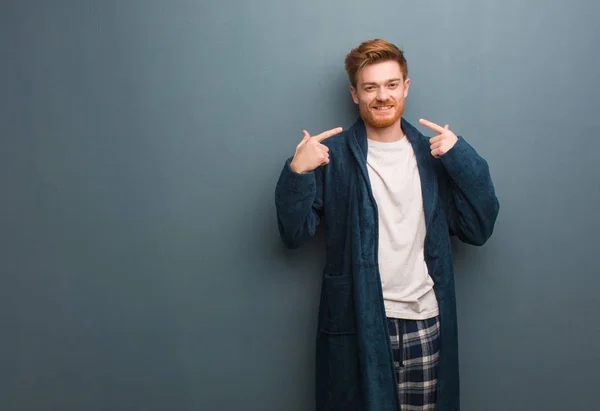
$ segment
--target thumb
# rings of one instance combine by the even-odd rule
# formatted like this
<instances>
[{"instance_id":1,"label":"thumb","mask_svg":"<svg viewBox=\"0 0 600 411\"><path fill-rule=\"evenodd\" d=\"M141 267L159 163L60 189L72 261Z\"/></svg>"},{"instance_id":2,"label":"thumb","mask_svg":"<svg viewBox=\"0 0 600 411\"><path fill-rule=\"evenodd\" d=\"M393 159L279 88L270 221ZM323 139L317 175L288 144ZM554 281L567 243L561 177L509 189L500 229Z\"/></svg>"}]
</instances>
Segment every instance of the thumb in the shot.
<instances>
[{"instance_id":1,"label":"thumb","mask_svg":"<svg viewBox=\"0 0 600 411\"><path fill-rule=\"evenodd\" d=\"M303 139L298 143L297 148L299 148L303 146L309 141L311 137L310 136L306 130L303 130Z\"/></svg>"}]
</instances>

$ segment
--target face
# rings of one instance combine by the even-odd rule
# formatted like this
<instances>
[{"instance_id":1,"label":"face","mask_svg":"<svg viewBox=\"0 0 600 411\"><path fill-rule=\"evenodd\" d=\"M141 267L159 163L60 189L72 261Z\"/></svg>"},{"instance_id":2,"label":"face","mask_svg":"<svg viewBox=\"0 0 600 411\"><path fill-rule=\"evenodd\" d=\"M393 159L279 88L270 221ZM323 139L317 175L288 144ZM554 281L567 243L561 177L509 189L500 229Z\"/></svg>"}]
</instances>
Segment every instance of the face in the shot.
<instances>
[{"instance_id":1,"label":"face","mask_svg":"<svg viewBox=\"0 0 600 411\"><path fill-rule=\"evenodd\" d=\"M395 61L386 61L368 65L358 72L356 89L351 86L350 90L354 101L359 107L360 115L367 124L377 128L386 128L395 125L403 114L405 102L410 84L410 79L404 79L399 63Z\"/></svg>"}]
</instances>

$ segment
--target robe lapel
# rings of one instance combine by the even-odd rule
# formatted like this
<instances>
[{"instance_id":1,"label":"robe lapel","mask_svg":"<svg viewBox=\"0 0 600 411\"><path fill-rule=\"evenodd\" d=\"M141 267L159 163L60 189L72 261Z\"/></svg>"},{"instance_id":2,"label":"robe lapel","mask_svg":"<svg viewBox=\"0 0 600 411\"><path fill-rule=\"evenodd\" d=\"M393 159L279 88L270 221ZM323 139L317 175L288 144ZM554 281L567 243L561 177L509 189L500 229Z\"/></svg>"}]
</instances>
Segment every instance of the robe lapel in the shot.
<instances>
[{"instance_id":1,"label":"robe lapel","mask_svg":"<svg viewBox=\"0 0 600 411\"><path fill-rule=\"evenodd\" d=\"M426 227L429 228L431 220L437 204L437 199L438 183L435 169L431 163L433 159L431 154L429 141L414 127L402 117L402 128L413 148L415 154L421 181L421 187L424 211L426 223Z\"/></svg>"},{"instance_id":2,"label":"robe lapel","mask_svg":"<svg viewBox=\"0 0 600 411\"><path fill-rule=\"evenodd\" d=\"M350 148L357 162L361 176L367 187L372 201L375 202L371 189L370 181L366 164L368 148L366 129L363 120L359 118L353 126L351 130L349 142Z\"/></svg>"},{"instance_id":3,"label":"robe lapel","mask_svg":"<svg viewBox=\"0 0 600 411\"><path fill-rule=\"evenodd\" d=\"M348 236L353 239L354 251L351 263L360 265L369 264L377 265L378 249L377 245L378 237L378 209L372 191L366 163L368 146L365 125L360 117L350 130L348 144L358 167L358 172L351 175L350 194L349 199L351 203L352 214L359 226L349 226Z\"/></svg>"}]
</instances>

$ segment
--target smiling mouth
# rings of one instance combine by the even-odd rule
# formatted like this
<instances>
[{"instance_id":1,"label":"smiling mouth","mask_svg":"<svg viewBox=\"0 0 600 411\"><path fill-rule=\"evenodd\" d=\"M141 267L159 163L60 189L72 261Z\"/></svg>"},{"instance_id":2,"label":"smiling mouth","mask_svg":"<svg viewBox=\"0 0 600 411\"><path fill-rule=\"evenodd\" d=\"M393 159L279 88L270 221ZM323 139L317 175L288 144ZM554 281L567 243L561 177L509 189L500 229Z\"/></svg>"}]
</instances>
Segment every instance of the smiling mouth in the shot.
<instances>
[{"instance_id":1,"label":"smiling mouth","mask_svg":"<svg viewBox=\"0 0 600 411\"><path fill-rule=\"evenodd\" d=\"M392 106L378 106L374 107L375 110L382 111L388 110L394 107Z\"/></svg>"}]
</instances>

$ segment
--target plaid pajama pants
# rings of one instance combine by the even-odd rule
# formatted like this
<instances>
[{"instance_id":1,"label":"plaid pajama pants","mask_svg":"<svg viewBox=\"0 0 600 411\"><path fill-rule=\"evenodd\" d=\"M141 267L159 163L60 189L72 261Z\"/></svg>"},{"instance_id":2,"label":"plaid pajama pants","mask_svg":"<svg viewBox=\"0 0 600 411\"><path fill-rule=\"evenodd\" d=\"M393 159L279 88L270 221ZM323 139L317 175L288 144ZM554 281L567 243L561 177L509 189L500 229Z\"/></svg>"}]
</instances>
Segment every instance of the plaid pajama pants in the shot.
<instances>
[{"instance_id":1,"label":"plaid pajama pants","mask_svg":"<svg viewBox=\"0 0 600 411\"><path fill-rule=\"evenodd\" d=\"M437 389L437 367L439 355L439 324L438 317L424 320L404 320L391 318L387 319L399 390L401 411L423 411L435 409Z\"/></svg>"}]
</instances>

